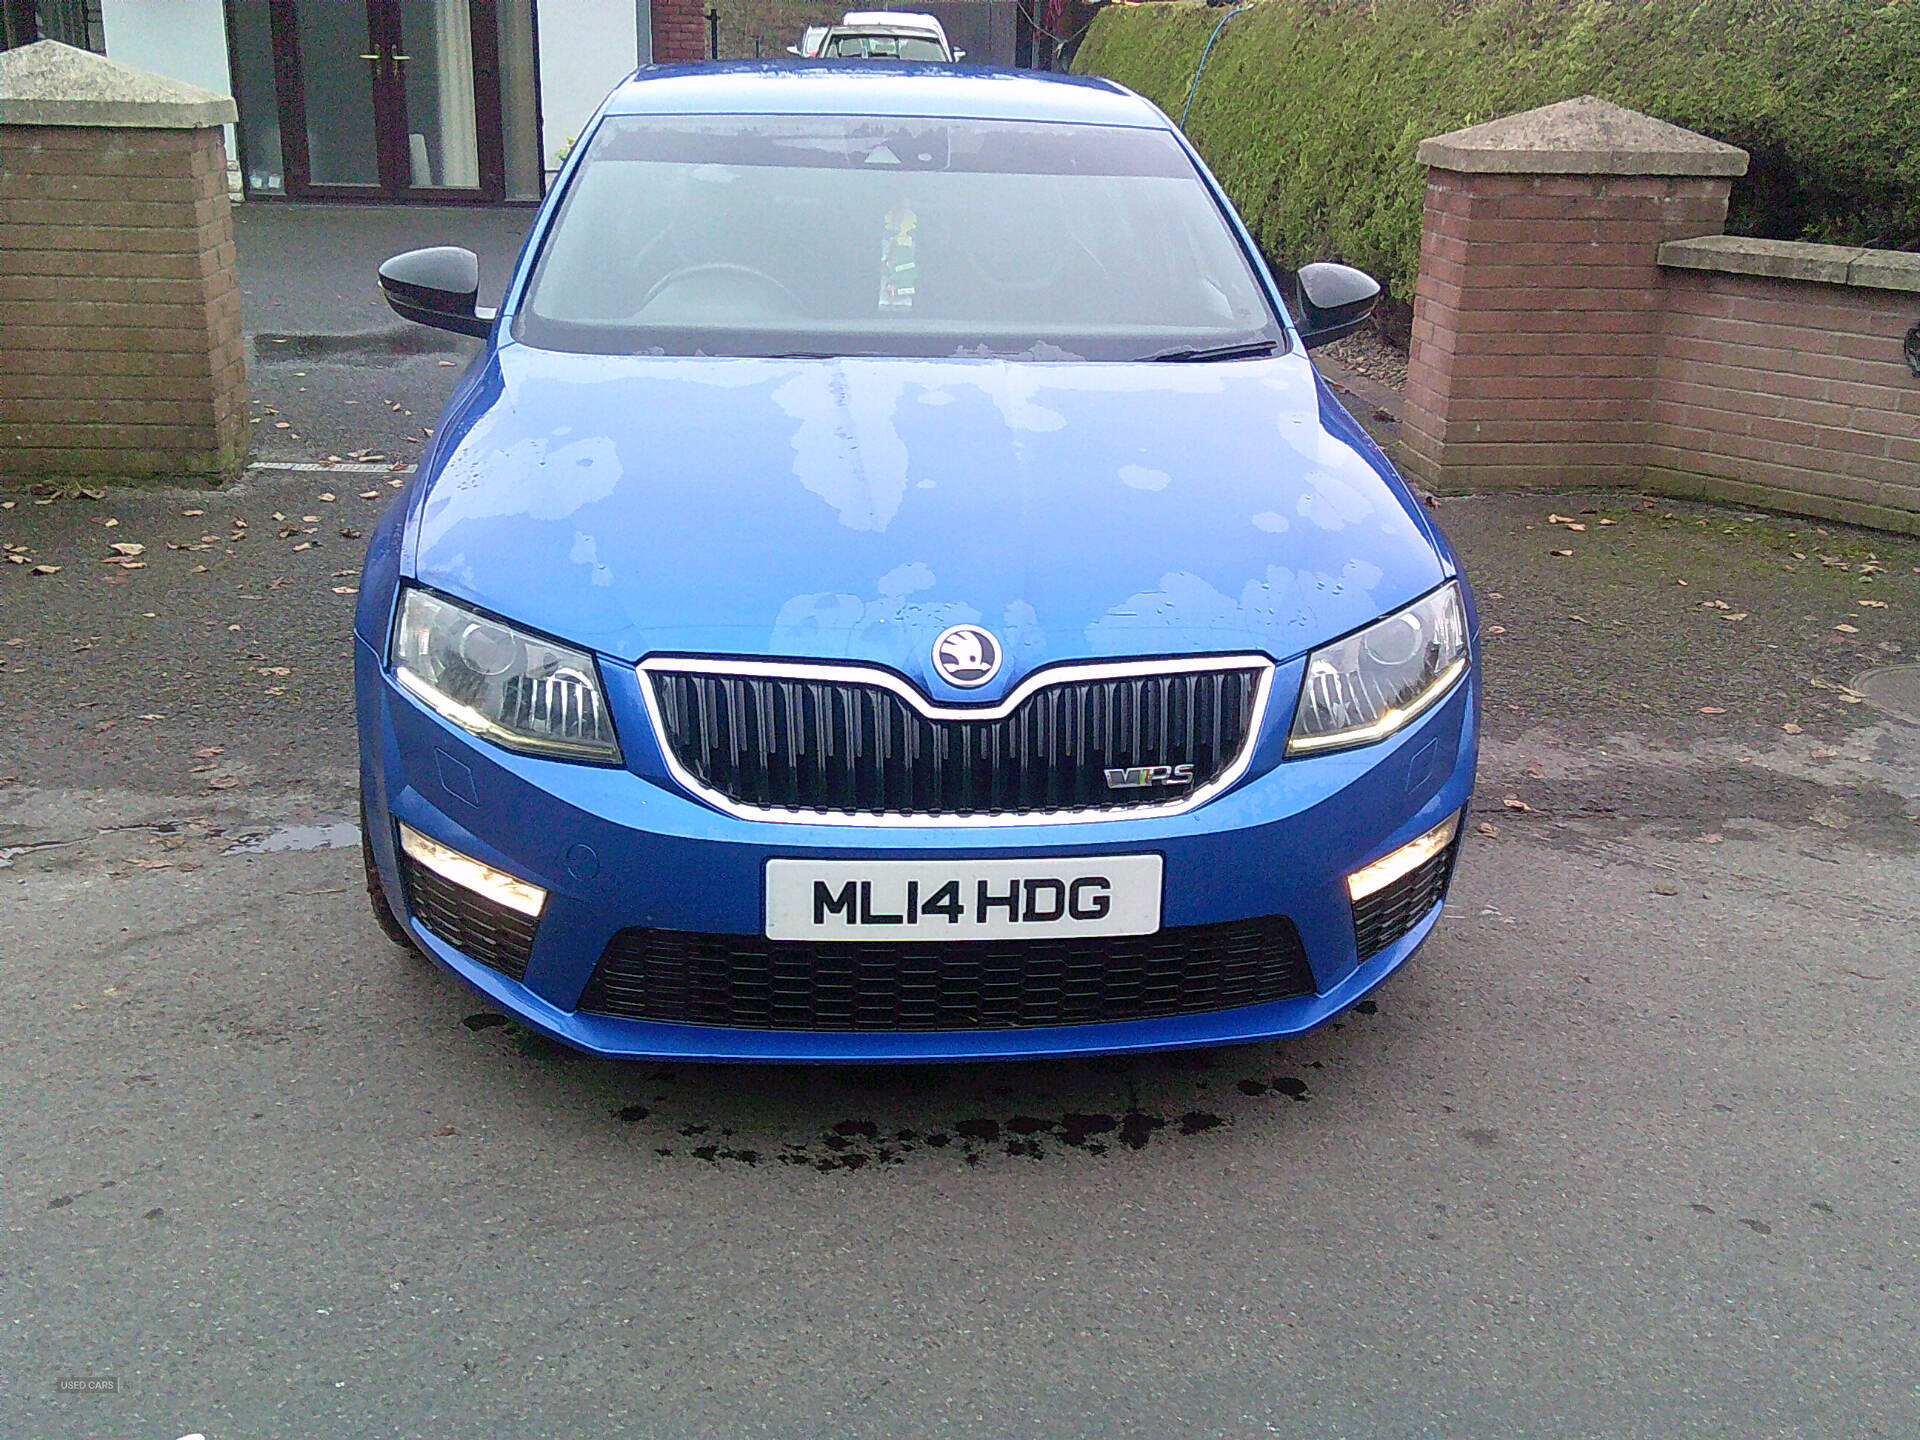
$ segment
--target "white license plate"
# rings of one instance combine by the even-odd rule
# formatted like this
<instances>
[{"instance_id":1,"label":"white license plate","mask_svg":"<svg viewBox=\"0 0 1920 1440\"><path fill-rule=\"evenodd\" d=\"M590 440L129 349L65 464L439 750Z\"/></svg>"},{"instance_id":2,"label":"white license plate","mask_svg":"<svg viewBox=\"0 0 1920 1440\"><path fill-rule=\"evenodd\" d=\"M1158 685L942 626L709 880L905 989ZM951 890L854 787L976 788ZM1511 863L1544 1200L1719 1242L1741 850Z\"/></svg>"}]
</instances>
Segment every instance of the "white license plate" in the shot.
<instances>
[{"instance_id":1,"label":"white license plate","mask_svg":"<svg viewBox=\"0 0 1920 1440\"><path fill-rule=\"evenodd\" d=\"M766 937L776 940L926 941L1142 935L1160 929L1163 863L1159 855L954 861L854 861L777 859L766 862Z\"/></svg>"}]
</instances>

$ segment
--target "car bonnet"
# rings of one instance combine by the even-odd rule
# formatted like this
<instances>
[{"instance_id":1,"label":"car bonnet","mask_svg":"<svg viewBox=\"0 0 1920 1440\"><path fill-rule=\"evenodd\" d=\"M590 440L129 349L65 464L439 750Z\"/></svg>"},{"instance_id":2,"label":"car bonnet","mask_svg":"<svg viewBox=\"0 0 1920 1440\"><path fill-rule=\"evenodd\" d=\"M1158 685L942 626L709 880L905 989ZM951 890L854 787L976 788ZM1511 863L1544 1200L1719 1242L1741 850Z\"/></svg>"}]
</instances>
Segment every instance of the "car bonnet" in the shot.
<instances>
[{"instance_id":1,"label":"car bonnet","mask_svg":"<svg viewBox=\"0 0 1920 1440\"><path fill-rule=\"evenodd\" d=\"M421 582L517 622L625 661L664 653L849 659L885 665L926 684L932 641L953 624L982 624L1002 639L1007 661L992 685L967 697L990 701L1040 665L1078 658L1261 651L1281 660L1362 625L1439 584L1447 569L1406 494L1323 392L1304 356L1204 364L612 357L552 353L510 344L497 353L450 421L411 525L409 570Z\"/></svg>"}]
</instances>

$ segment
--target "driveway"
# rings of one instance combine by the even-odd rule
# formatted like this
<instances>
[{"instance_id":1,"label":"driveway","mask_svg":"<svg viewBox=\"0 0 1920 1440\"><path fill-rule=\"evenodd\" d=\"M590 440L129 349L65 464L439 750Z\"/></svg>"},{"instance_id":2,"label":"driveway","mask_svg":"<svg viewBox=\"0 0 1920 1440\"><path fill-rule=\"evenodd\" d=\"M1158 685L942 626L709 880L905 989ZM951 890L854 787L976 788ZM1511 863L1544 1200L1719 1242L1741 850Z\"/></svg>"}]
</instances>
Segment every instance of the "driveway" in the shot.
<instances>
[{"instance_id":1,"label":"driveway","mask_svg":"<svg viewBox=\"0 0 1920 1440\"><path fill-rule=\"evenodd\" d=\"M30 1437L800 1436L1903 1437L1919 1433L1920 1169L1920 729L1847 688L1863 672L1919 659L1920 542L1615 493L1436 501L1484 600L1487 744L1469 840L1444 924L1377 1002L1296 1043L1097 1063L857 1071L610 1064L524 1034L375 930L359 887L347 626L363 533L397 492L383 458L355 471L260 470L231 491L1 496L0 540L27 559L0 569L0 1080L13 1100L0 1115L0 1435ZM354 449L403 456L404 426L351 413L380 398L427 424L454 371L434 352L385 357L366 350L255 366L256 396L289 419L265 457L308 464ZM262 338L379 332L387 323L354 278L391 238L342 227L338 277L263 296L277 212L243 217L249 327ZM437 212L461 236L514 243L504 219Z\"/></svg>"}]
</instances>

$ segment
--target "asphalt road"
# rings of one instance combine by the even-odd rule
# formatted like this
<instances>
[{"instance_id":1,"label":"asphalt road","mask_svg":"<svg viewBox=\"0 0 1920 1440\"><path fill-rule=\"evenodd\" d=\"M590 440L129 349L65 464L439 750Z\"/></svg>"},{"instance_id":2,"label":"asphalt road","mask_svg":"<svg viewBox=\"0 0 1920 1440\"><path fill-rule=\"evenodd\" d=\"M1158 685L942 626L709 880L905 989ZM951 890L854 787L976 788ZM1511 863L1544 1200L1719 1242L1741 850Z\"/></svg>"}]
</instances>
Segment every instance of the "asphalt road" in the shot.
<instances>
[{"instance_id":1,"label":"asphalt road","mask_svg":"<svg viewBox=\"0 0 1920 1440\"><path fill-rule=\"evenodd\" d=\"M1375 1005L1296 1043L1106 1063L819 1071L607 1064L537 1041L378 934L359 888L347 633L359 536L396 492L386 474L261 471L226 493L0 494L0 540L27 562L0 564L0 1078L0 1436L328 1440L445 1436L1116 1437L1909 1437L1920 1432L1920 1082L1920 729L1844 689L1863 670L1920 659L1920 542L1615 494L1437 501L1485 602L1488 740L1469 843L1444 924ZM335 425L367 382L427 423L453 372L428 354L400 364L256 365L255 389ZM268 458L323 460L288 428ZM265 334L328 334L293 310ZM68 1377L112 1379L114 1393L60 1391Z\"/></svg>"}]
</instances>

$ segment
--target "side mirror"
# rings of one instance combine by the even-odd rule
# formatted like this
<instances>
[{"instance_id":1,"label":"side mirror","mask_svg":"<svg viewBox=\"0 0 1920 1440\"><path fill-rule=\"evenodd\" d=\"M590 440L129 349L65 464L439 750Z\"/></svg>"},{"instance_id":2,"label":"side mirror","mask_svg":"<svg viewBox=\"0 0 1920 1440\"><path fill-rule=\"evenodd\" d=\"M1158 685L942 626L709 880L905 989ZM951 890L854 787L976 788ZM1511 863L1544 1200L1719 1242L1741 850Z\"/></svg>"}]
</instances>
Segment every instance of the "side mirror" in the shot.
<instances>
[{"instance_id":1,"label":"side mirror","mask_svg":"<svg viewBox=\"0 0 1920 1440\"><path fill-rule=\"evenodd\" d=\"M1373 278L1358 269L1339 264L1321 262L1304 265L1298 273L1303 319L1300 332L1303 345L1309 350L1354 332L1369 318L1382 290Z\"/></svg>"},{"instance_id":2,"label":"side mirror","mask_svg":"<svg viewBox=\"0 0 1920 1440\"><path fill-rule=\"evenodd\" d=\"M444 246L413 250L390 258L379 266L379 279L390 307L406 320L464 335L486 337L492 328L495 312L477 308L478 260L473 252L459 247Z\"/></svg>"}]
</instances>

